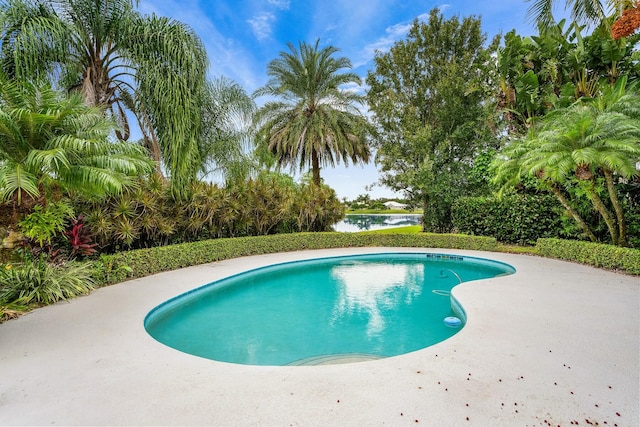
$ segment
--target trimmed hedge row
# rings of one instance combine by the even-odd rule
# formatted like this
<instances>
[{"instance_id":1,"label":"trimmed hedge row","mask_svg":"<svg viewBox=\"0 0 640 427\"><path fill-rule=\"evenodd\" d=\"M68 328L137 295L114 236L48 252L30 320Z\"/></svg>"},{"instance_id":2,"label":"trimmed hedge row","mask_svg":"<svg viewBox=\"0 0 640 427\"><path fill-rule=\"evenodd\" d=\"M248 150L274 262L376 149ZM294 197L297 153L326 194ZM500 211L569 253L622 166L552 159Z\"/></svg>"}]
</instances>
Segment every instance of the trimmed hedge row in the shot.
<instances>
[{"instance_id":1,"label":"trimmed hedge row","mask_svg":"<svg viewBox=\"0 0 640 427\"><path fill-rule=\"evenodd\" d=\"M563 232L562 219L563 209L554 196L545 194L537 195L528 195L509 195L501 198L491 197L463 197L456 200L452 207L452 218L454 226L459 232L467 234L496 237L498 241L506 243L525 244L535 244L538 238L548 238L560 236Z\"/></svg>"},{"instance_id":2,"label":"trimmed hedge row","mask_svg":"<svg viewBox=\"0 0 640 427\"><path fill-rule=\"evenodd\" d=\"M611 270L620 270L632 275L640 275L640 250L609 245L582 241L574 241L551 238L542 238L537 240L536 247L539 254L543 256L561 259L571 261Z\"/></svg>"},{"instance_id":3,"label":"trimmed hedge row","mask_svg":"<svg viewBox=\"0 0 640 427\"><path fill-rule=\"evenodd\" d=\"M103 286L166 271L238 257L300 250L351 247L422 247L495 251L497 247L496 238L447 234L418 233L414 234L374 234L334 233L302 233L217 239L121 252L111 255L102 256L93 273L96 286Z\"/></svg>"}]
</instances>

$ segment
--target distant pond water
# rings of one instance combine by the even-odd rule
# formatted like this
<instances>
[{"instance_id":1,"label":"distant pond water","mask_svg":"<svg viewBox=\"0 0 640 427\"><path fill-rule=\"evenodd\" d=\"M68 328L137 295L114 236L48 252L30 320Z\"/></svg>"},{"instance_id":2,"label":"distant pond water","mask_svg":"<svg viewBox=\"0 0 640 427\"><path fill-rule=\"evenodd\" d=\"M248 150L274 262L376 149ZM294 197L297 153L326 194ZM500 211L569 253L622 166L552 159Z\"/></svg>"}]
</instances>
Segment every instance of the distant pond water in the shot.
<instances>
[{"instance_id":1,"label":"distant pond water","mask_svg":"<svg viewBox=\"0 0 640 427\"><path fill-rule=\"evenodd\" d=\"M372 230L377 230L389 228L409 226L420 224L422 214L348 214L344 219L333 226L334 230L338 232L354 232Z\"/></svg>"}]
</instances>

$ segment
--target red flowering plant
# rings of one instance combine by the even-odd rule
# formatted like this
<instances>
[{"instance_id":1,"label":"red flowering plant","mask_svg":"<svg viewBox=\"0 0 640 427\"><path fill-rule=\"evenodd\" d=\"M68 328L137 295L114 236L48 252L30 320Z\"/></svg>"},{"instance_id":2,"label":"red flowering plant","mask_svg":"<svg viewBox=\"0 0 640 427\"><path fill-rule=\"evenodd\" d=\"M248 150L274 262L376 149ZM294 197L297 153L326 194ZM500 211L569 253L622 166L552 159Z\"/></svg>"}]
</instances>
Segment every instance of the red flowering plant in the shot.
<instances>
[{"instance_id":1,"label":"red flowering plant","mask_svg":"<svg viewBox=\"0 0 640 427\"><path fill-rule=\"evenodd\" d=\"M92 237L91 233L84 222L84 215L80 215L76 218L72 218L70 227L64 232L68 240L68 242L71 247L71 258L77 257L78 255L83 256L89 256L97 252L95 248L97 244L92 242Z\"/></svg>"}]
</instances>

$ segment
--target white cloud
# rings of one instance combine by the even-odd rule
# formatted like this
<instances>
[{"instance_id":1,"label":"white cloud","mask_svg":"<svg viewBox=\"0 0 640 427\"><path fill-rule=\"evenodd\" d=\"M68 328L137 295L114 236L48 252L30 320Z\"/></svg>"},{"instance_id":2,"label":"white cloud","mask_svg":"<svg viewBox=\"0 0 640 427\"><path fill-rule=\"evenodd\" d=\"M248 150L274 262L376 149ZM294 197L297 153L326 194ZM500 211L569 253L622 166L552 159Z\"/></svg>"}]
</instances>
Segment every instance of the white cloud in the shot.
<instances>
[{"instance_id":1,"label":"white cloud","mask_svg":"<svg viewBox=\"0 0 640 427\"><path fill-rule=\"evenodd\" d=\"M268 3L282 10L288 10L290 6L290 0L268 0Z\"/></svg>"},{"instance_id":2,"label":"white cloud","mask_svg":"<svg viewBox=\"0 0 640 427\"><path fill-rule=\"evenodd\" d=\"M352 82L340 86L340 89L344 91L349 92L355 93L360 95L364 95L366 93L367 87L367 86L363 84L359 84Z\"/></svg>"},{"instance_id":3,"label":"white cloud","mask_svg":"<svg viewBox=\"0 0 640 427\"><path fill-rule=\"evenodd\" d=\"M270 36L272 32L272 25L276 20L275 15L269 12L265 12L246 21L250 24L250 25L254 34L258 40L262 40Z\"/></svg>"},{"instance_id":4,"label":"white cloud","mask_svg":"<svg viewBox=\"0 0 640 427\"><path fill-rule=\"evenodd\" d=\"M438 8L440 12L443 12L450 8L452 6L449 4L443 4L439 6L436 7Z\"/></svg>"},{"instance_id":5,"label":"white cloud","mask_svg":"<svg viewBox=\"0 0 640 427\"><path fill-rule=\"evenodd\" d=\"M364 46L361 53L361 57L354 63L354 67L356 68L369 62L374 57L376 52L385 53L399 40L405 37L408 32L413 25L413 21L409 22L403 22L390 26L385 29L385 35L370 43ZM420 21L424 21L428 19L429 14L421 14L416 18Z\"/></svg>"}]
</instances>

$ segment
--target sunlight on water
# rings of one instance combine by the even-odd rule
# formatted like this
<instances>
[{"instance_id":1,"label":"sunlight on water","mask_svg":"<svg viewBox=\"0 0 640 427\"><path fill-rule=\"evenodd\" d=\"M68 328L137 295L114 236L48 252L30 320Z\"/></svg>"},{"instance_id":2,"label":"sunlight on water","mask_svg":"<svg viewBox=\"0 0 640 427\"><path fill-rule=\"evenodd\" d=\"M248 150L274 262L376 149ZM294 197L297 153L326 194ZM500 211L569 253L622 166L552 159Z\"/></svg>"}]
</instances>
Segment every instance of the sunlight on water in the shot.
<instances>
[{"instance_id":1,"label":"sunlight on water","mask_svg":"<svg viewBox=\"0 0 640 427\"><path fill-rule=\"evenodd\" d=\"M382 311L397 310L401 305L410 303L414 296L420 295L424 281L424 264L406 265L398 265L358 263L353 265L340 265L331 269L331 275L338 283L338 295L331 322L335 323L337 319L344 318L347 313L351 314L360 311L368 313L367 335L379 334L385 327L385 321Z\"/></svg>"}]
</instances>

